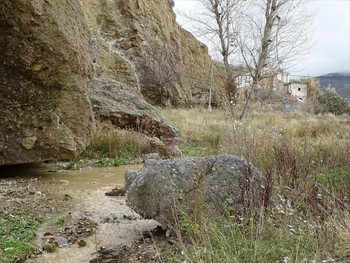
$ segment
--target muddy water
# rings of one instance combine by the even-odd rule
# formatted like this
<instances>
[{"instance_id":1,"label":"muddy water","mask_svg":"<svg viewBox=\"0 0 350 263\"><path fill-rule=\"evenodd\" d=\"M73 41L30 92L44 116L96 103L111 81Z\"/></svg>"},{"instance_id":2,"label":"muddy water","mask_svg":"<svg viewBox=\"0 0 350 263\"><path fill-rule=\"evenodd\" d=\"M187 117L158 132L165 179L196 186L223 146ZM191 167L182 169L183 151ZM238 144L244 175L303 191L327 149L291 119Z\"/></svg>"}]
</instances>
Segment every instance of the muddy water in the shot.
<instances>
[{"instance_id":1,"label":"muddy water","mask_svg":"<svg viewBox=\"0 0 350 263\"><path fill-rule=\"evenodd\" d=\"M124 181L124 173L128 170L142 168L139 166L123 166L112 168L92 168L79 171L69 171L49 173L42 172L37 177L37 184L46 191L49 191L59 198L70 197L68 210L64 214L58 216L73 224L84 218L94 221L98 224L97 229L95 234L89 237L83 238L87 245L81 248L76 244L71 244L65 238L61 237L54 222L57 221L58 215L52 215L42 227L38 230L38 243L43 243L42 239L45 233L49 232L54 234L60 248L55 253L44 253L26 262L47 263L86 263L93 258L99 248L119 244L129 245L134 241L139 238L142 231L146 230L150 230L158 224L155 221L142 219L126 205L124 197L109 197L104 194L117 185L122 186Z\"/></svg>"}]
</instances>

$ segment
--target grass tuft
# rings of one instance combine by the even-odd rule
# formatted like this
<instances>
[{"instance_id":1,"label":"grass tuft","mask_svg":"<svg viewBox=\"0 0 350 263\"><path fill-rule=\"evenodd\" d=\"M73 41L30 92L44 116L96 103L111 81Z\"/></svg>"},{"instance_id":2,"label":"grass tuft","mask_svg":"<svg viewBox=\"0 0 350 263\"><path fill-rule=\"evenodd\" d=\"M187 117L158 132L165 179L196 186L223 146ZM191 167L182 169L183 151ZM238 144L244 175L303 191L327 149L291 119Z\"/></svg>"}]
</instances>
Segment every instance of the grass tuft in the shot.
<instances>
[{"instance_id":1,"label":"grass tuft","mask_svg":"<svg viewBox=\"0 0 350 263\"><path fill-rule=\"evenodd\" d=\"M74 162L74 167L77 168L85 166L91 163L91 160L97 160L97 166L115 166L129 164L139 159L143 158L144 154L150 152L150 142L146 137L139 133L132 131L116 129L115 127L108 123L98 122L96 132L90 144L86 149Z\"/></svg>"}]
</instances>

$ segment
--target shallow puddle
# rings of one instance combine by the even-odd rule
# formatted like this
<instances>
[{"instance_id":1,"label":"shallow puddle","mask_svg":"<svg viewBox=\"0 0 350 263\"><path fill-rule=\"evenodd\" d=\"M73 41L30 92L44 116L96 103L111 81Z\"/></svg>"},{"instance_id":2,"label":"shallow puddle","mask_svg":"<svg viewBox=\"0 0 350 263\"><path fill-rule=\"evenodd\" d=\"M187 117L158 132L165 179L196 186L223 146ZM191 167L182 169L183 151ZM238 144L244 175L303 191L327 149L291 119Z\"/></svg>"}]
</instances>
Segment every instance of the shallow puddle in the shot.
<instances>
[{"instance_id":1,"label":"shallow puddle","mask_svg":"<svg viewBox=\"0 0 350 263\"><path fill-rule=\"evenodd\" d=\"M36 258L27 260L28 263L86 263L95 257L97 250L102 247L106 247L119 244L129 245L134 241L140 238L141 232L146 230L150 230L157 226L157 222L150 220L144 220L126 205L124 197L113 197L107 196L104 194L116 186L123 186L124 182L124 175L127 170L139 170L143 165L133 165L131 166L126 166L103 168L89 168L78 171L71 171L49 172L43 168L23 169L23 171L16 171L15 176L30 176L33 186L41 191L49 192L61 200L65 198L68 199L68 209L63 215L57 215L53 214L50 218L46 218L46 223L41 226L37 234L37 242L42 246L45 233L51 233L59 245L58 251L52 253L44 253L37 256ZM72 227L83 219L91 220L97 223L96 232L88 237L81 238L86 242L86 246L79 247L78 243L72 244L64 235L64 229ZM66 223L60 228L56 225L59 218ZM3 177L15 173L10 170L1 174Z\"/></svg>"}]
</instances>

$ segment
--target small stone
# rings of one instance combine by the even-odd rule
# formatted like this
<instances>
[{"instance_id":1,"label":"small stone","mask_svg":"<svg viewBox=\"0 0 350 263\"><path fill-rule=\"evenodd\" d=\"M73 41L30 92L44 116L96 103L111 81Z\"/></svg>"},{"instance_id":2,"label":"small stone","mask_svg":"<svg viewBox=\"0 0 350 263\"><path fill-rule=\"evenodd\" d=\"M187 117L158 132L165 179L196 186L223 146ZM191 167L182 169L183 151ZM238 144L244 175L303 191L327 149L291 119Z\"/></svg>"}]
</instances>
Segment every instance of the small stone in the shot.
<instances>
[{"instance_id":1,"label":"small stone","mask_svg":"<svg viewBox=\"0 0 350 263\"><path fill-rule=\"evenodd\" d=\"M120 188L116 187L110 191L105 193L106 196L125 196L126 194L125 188Z\"/></svg>"},{"instance_id":2,"label":"small stone","mask_svg":"<svg viewBox=\"0 0 350 263\"><path fill-rule=\"evenodd\" d=\"M32 66L32 70L36 72L40 71L42 69L42 65L40 64L35 64Z\"/></svg>"},{"instance_id":3,"label":"small stone","mask_svg":"<svg viewBox=\"0 0 350 263\"><path fill-rule=\"evenodd\" d=\"M36 140L37 142L37 137L35 136L30 136L32 137L27 137L22 139L22 145L25 149L30 150L34 147Z\"/></svg>"},{"instance_id":4,"label":"small stone","mask_svg":"<svg viewBox=\"0 0 350 263\"><path fill-rule=\"evenodd\" d=\"M171 230L168 229L168 231L167 229L165 234L168 239L171 235Z\"/></svg>"},{"instance_id":5,"label":"small stone","mask_svg":"<svg viewBox=\"0 0 350 263\"><path fill-rule=\"evenodd\" d=\"M81 247L85 247L86 245L86 241L82 239L81 239L77 241L78 246Z\"/></svg>"},{"instance_id":6,"label":"small stone","mask_svg":"<svg viewBox=\"0 0 350 263\"><path fill-rule=\"evenodd\" d=\"M56 251L57 250L57 246L56 248L55 244L46 242L45 243L43 246L43 250L49 253L52 253Z\"/></svg>"}]
</instances>

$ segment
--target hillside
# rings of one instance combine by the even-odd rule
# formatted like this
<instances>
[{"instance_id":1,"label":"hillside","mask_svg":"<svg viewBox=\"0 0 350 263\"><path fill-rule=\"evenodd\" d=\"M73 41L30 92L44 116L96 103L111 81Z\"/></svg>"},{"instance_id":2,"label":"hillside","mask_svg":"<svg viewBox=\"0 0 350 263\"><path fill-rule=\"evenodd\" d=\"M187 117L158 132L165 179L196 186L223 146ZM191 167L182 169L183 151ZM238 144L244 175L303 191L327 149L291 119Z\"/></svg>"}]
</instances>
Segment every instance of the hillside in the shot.
<instances>
[{"instance_id":1,"label":"hillside","mask_svg":"<svg viewBox=\"0 0 350 263\"><path fill-rule=\"evenodd\" d=\"M339 95L340 95L345 98L350 98L350 72L346 73L342 73L338 72L339 73L331 73L316 77L320 81L321 87L321 89L326 89L329 85L335 88Z\"/></svg>"}]
</instances>

